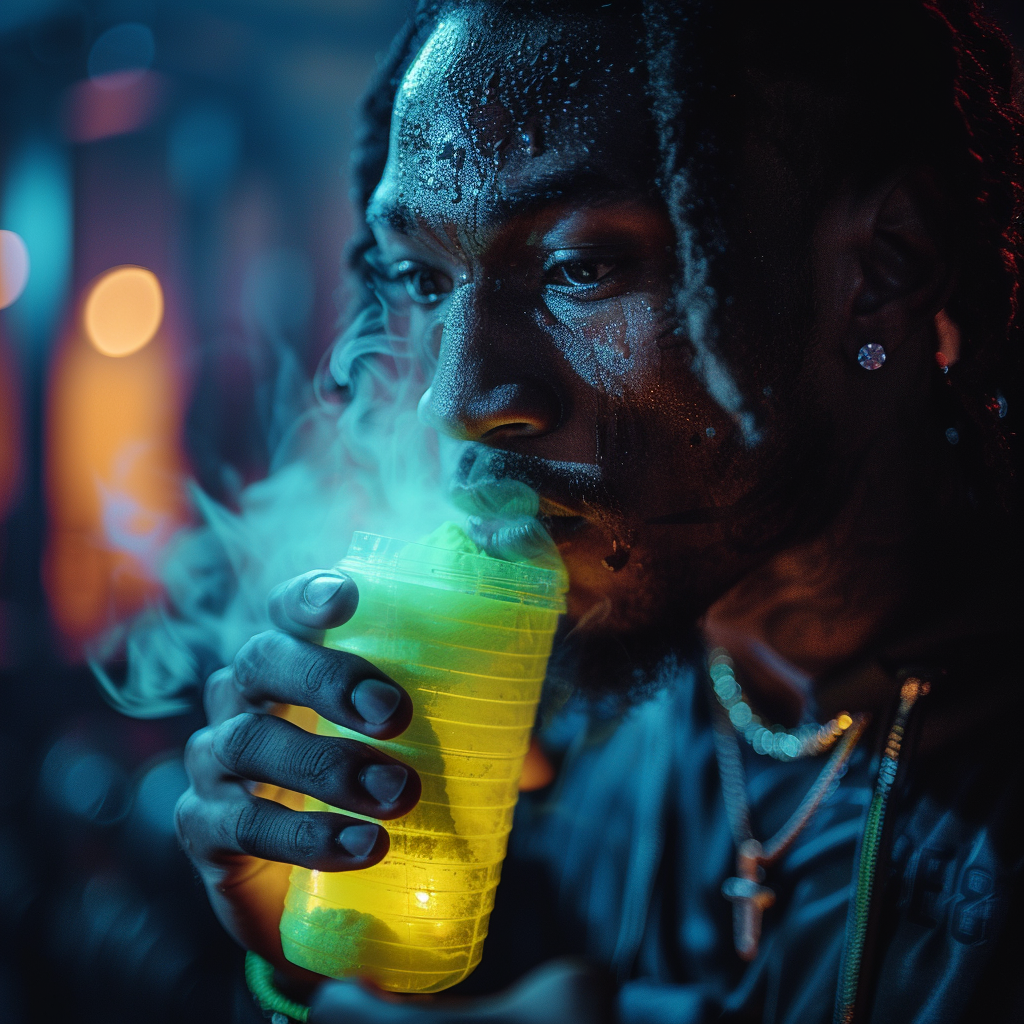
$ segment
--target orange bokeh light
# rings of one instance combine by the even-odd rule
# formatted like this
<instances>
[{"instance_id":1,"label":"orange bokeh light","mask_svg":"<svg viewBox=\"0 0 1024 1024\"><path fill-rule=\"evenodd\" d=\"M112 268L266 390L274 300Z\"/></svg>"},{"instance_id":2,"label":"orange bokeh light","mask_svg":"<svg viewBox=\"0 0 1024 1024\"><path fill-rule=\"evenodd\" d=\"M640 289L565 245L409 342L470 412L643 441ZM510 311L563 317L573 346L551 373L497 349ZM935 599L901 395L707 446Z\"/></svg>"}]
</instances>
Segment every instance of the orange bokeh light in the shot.
<instances>
[{"instance_id":1,"label":"orange bokeh light","mask_svg":"<svg viewBox=\"0 0 1024 1024\"><path fill-rule=\"evenodd\" d=\"M84 307L84 324L89 339L97 350L106 356L121 357L133 354L148 344L157 331L163 318L164 306L163 293L158 279L152 272L142 267L129 265L113 268L97 279L92 286Z\"/></svg>"},{"instance_id":2,"label":"orange bokeh light","mask_svg":"<svg viewBox=\"0 0 1024 1024\"><path fill-rule=\"evenodd\" d=\"M174 346L165 326L125 358L110 358L97 349L89 318L99 288L115 274L110 271L90 291L79 321L65 339L55 361L49 389L46 475L51 528L43 573L54 619L74 648L138 609L158 593L157 560L161 547L186 518L181 483L186 469L181 444L184 399ZM141 268L118 268L118 272L138 271L155 281L154 276Z\"/></svg>"}]
</instances>

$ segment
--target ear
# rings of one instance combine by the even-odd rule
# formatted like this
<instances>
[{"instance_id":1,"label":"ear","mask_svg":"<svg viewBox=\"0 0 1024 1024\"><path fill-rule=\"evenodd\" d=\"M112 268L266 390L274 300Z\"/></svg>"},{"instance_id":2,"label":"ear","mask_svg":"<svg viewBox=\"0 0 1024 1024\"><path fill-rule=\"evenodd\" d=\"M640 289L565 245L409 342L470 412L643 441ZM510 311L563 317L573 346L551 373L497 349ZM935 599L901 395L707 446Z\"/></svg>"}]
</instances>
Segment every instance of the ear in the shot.
<instances>
[{"instance_id":1,"label":"ear","mask_svg":"<svg viewBox=\"0 0 1024 1024\"><path fill-rule=\"evenodd\" d=\"M943 226L943 197L925 172L909 172L864 195L850 201L837 225L847 248L845 263L851 272L844 276L846 319L845 344L847 357L854 363L862 346L871 343L883 345L887 359L898 355L907 345L925 343L932 349L926 356L931 359L940 346L936 333L936 320L953 288L954 274Z\"/></svg>"}]
</instances>

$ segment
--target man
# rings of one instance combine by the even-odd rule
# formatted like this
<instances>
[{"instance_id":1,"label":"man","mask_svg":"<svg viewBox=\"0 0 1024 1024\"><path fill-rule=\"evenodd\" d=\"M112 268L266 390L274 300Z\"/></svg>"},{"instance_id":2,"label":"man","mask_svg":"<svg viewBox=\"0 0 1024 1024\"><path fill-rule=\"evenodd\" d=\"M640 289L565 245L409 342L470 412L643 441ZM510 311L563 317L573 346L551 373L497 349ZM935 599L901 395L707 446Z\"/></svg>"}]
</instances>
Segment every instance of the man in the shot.
<instances>
[{"instance_id":1,"label":"man","mask_svg":"<svg viewBox=\"0 0 1024 1024\"><path fill-rule=\"evenodd\" d=\"M502 995L454 1002L394 1000L346 982L320 988L311 1021L931 1021L1021 1019L1023 990L1009 950L1021 885L1019 687L1008 631L1019 609L1011 422L1020 331L1014 291L1020 264L1021 151L1008 48L967 4L871 3L833 12L828 4L455 2L426 5L408 27L367 107L370 126L359 171L369 234L356 251L369 288L388 296L407 332L433 343L434 373L420 413L441 432L471 444L462 471L525 481L539 492L541 517L570 571L569 624L561 670L592 695L589 715L557 717L545 742L559 779L522 800L478 987L514 984ZM276 590L270 604L277 630L256 636L206 686L209 725L191 740L187 760L192 786L178 806L179 832L228 931L280 968L279 983L303 995L317 979L284 962L276 932L290 865L358 871L387 852L386 830L340 815L303 812L252 795L258 781L384 820L409 812L420 790L413 772L366 746L308 734L267 712L278 703L302 705L372 738L399 736L412 714L408 695L362 660L315 646L320 631L351 616L359 594L343 575L315 570Z\"/></svg>"}]
</instances>

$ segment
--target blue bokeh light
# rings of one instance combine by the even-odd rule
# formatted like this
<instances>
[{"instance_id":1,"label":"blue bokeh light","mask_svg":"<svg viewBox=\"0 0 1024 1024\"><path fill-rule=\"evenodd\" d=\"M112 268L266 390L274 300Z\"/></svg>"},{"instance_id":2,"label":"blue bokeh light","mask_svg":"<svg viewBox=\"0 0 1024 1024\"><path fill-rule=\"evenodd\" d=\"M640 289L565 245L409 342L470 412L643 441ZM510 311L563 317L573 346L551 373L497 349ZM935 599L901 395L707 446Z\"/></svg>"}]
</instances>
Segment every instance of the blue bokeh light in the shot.
<instances>
[{"instance_id":1,"label":"blue bokeh light","mask_svg":"<svg viewBox=\"0 0 1024 1024\"><path fill-rule=\"evenodd\" d=\"M175 831L174 818L174 808L179 798L188 787L188 780L181 759L174 757L157 763L146 772L140 781L135 796L135 813L142 824L148 829L162 836L173 837Z\"/></svg>"},{"instance_id":2,"label":"blue bokeh light","mask_svg":"<svg viewBox=\"0 0 1024 1024\"><path fill-rule=\"evenodd\" d=\"M10 311L13 320L34 344L47 345L63 308L70 280L73 242L73 207L70 163L66 151L41 138L34 138L27 141L11 162L4 190L0 226L20 234L28 250L32 271L22 296Z\"/></svg>"},{"instance_id":3,"label":"blue bokeh light","mask_svg":"<svg viewBox=\"0 0 1024 1024\"><path fill-rule=\"evenodd\" d=\"M152 31L148 26L135 22L127 22L112 27L98 37L90 50L87 63L89 76L93 78L121 72L145 71L152 65L155 54L155 43Z\"/></svg>"},{"instance_id":4,"label":"blue bokeh light","mask_svg":"<svg viewBox=\"0 0 1024 1024\"><path fill-rule=\"evenodd\" d=\"M41 775L41 784L50 801L63 811L76 817L100 824L109 824L120 819L127 808L127 792L125 772L110 756L81 743L72 736L66 736L54 744L44 759Z\"/></svg>"}]
</instances>

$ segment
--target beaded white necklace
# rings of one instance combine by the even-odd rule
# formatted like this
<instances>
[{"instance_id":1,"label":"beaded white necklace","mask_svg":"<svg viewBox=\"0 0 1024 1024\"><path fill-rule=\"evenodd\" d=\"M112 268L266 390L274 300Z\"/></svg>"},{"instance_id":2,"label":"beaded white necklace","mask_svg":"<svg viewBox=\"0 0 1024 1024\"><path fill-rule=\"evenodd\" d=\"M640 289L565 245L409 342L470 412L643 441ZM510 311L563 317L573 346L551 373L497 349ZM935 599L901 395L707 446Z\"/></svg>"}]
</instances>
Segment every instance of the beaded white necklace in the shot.
<instances>
[{"instance_id":1,"label":"beaded white necklace","mask_svg":"<svg viewBox=\"0 0 1024 1024\"><path fill-rule=\"evenodd\" d=\"M732 724L757 753L766 754L780 761L789 761L822 753L832 747L853 723L854 719L848 712L842 712L825 724L811 722L789 729L767 723L753 711L736 679L734 664L728 652L723 647L716 647L709 652L709 672L714 692Z\"/></svg>"}]
</instances>

